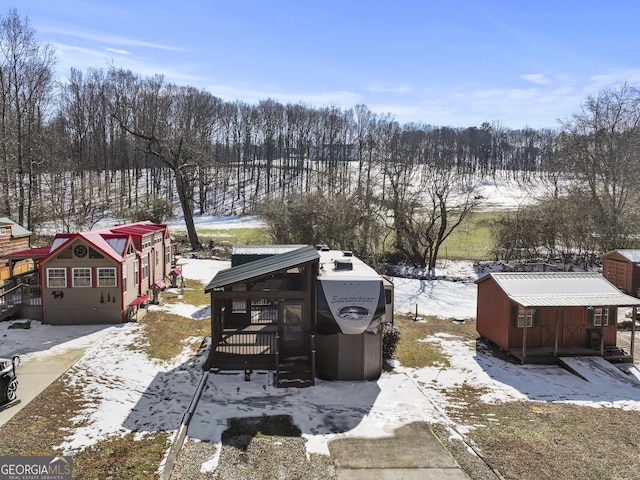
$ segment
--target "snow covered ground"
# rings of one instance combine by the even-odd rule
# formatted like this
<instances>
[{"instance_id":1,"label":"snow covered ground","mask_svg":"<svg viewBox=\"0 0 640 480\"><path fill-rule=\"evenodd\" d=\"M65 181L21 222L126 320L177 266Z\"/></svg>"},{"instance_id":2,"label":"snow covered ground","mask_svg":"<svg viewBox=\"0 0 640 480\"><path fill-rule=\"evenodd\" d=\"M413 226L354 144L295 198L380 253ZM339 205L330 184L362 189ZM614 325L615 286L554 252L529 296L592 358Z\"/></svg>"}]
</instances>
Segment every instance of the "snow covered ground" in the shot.
<instances>
[{"instance_id":1,"label":"snow covered ground","mask_svg":"<svg viewBox=\"0 0 640 480\"><path fill-rule=\"evenodd\" d=\"M443 334L423 341L438 343L450 356L451 366L411 369L398 365L375 382L334 382L318 381L316 387L304 389L276 389L268 372L255 372L247 383L241 371L210 375L188 431L189 437L219 444L229 417L289 414L304 434L309 453L328 454L328 442L337 436L380 437L390 435L400 426L416 421L445 422L453 431L464 435L464 429L446 416L445 409L450 401L442 392L463 384L486 389L485 402L523 400L569 402L590 406L640 410L640 389L633 384L603 374L597 383L588 382L556 366L515 365L503 362L472 342L465 342ZM61 448L66 453L83 448L109 436L133 432L177 431L202 375L203 352L194 357L184 354L170 362L155 361L129 347L144 340L143 326L133 323L116 326L54 327L33 322L31 330L3 330L0 357L20 353L25 363L34 358L45 359L66 349L89 346L85 354L69 373L71 382L82 387L90 402L77 418L84 426L71 430ZM475 284L442 280L429 281L395 279L398 310L414 312L416 303L421 315L466 318L475 316ZM185 277L206 282L220 269L228 266L227 262L184 258L181 262ZM204 321L203 306L179 304L160 308L169 308L175 313ZM442 273L467 277L474 272L467 262L450 262ZM202 469L214 469L218 459L214 457Z\"/></svg>"},{"instance_id":2,"label":"snow covered ground","mask_svg":"<svg viewBox=\"0 0 640 480\"><path fill-rule=\"evenodd\" d=\"M290 414L306 439L309 453L328 454L328 441L339 436L380 437L391 435L399 427L415 421L439 422L448 425L453 433L464 434L465 430L445 414L450 401L442 392L463 384L486 391L485 402L500 402L522 400L564 402L600 407L640 410L640 388L632 382L625 382L613 376L600 375L597 382L588 382L557 366L513 365L494 357L481 346L445 335L437 335L423 341L436 343L449 353L451 366L411 369L398 365L375 382L334 382L318 381L315 387L303 389L276 389L268 372L254 372L250 381L245 381L243 372L210 374L188 431L190 437L219 445L229 417ZM71 429L60 449L66 452L76 451L113 435L137 432L177 431L202 377L203 349L195 356L184 353L169 363L151 360L131 347L144 341L143 325L133 323L114 326L54 327L33 322L31 330L7 329L7 323L0 324L0 356L21 355L23 362L58 354L66 349L87 348L85 355L69 372L68 379L83 390L89 402L76 418L83 426ZM398 311L440 316L444 318L475 318L477 274L469 262L448 262L439 266L438 274L461 278L467 281L395 279L395 304ZM197 259L181 259L185 278L208 282L218 270L229 266L228 262ZM207 321L207 305L174 304L149 308L165 308L198 321ZM211 218L207 224L229 229L229 221ZM213 457L202 468L207 471L216 468L218 457Z\"/></svg>"}]
</instances>

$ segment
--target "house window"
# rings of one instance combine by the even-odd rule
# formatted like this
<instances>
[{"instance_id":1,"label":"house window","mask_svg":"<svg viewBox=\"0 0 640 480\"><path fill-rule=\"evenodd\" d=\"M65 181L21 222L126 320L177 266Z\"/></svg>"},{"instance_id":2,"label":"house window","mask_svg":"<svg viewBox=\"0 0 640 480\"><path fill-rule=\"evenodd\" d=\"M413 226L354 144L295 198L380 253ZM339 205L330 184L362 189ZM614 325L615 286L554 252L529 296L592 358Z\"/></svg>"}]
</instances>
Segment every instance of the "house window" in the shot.
<instances>
[{"instance_id":1,"label":"house window","mask_svg":"<svg viewBox=\"0 0 640 480\"><path fill-rule=\"evenodd\" d=\"M47 288L58 288L67 286L66 273L66 268L47 268Z\"/></svg>"},{"instance_id":2,"label":"house window","mask_svg":"<svg viewBox=\"0 0 640 480\"><path fill-rule=\"evenodd\" d=\"M608 309L604 308L595 308L593 315L593 322L594 326L608 326Z\"/></svg>"},{"instance_id":3,"label":"house window","mask_svg":"<svg viewBox=\"0 0 640 480\"><path fill-rule=\"evenodd\" d=\"M527 309L524 307L520 306L518 309L517 326L522 329L525 325L525 321L527 327L532 327L533 323L533 317L534 309Z\"/></svg>"},{"instance_id":4,"label":"house window","mask_svg":"<svg viewBox=\"0 0 640 480\"><path fill-rule=\"evenodd\" d=\"M144 279L149 277L149 257L148 255L142 258L142 278Z\"/></svg>"},{"instance_id":5,"label":"house window","mask_svg":"<svg viewBox=\"0 0 640 480\"><path fill-rule=\"evenodd\" d=\"M142 240L142 248L143 250L150 247L151 246L152 236L150 235L146 235L148 236L144 236Z\"/></svg>"},{"instance_id":6,"label":"house window","mask_svg":"<svg viewBox=\"0 0 640 480\"><path fill-rule=\"evenodd\" d=\"M91 287L91 268L73 268L73 287Z\"/></svg>"},{"instance_id":7,"label":"house window","mask_svg":"<svg viewBox=\"0 0 640 480\"><path fill-rule=\"evenodd\" d=\"M126 292L127 290L127 273L128 269L126 264L125 263L122 267L122 279L123 291Z\"/></svg>"},{"instance_id":8,"label":"house window","mask_svg":"<svg viewBox=\"0 0 640 480\"><path fill-rule=\"evenodd\" d=\"M171 248L168 244L166 247L165 262L167 264L171 262Z\"/></svg>"},{"instance_id":9,"label":"house window","mask_svg":"<svg viewBox=\"0 0 640 480\"><path fill-rule=\"evenodd\" d=\"M134 285L136 285L136 287L139 283L139 266L137 260L136 261L134 265Z\"/></svg>"},{"instance_id":10,"label":"house window","mask_svg":"<svg viewBox=\"0 0 640 480\"><path fill-rule=\"evenodd\" d=\"M98 268L98 287L113 287L117 286L116 277L116 269L111 267L107 268Z\"/></svg>"}]
</instances>

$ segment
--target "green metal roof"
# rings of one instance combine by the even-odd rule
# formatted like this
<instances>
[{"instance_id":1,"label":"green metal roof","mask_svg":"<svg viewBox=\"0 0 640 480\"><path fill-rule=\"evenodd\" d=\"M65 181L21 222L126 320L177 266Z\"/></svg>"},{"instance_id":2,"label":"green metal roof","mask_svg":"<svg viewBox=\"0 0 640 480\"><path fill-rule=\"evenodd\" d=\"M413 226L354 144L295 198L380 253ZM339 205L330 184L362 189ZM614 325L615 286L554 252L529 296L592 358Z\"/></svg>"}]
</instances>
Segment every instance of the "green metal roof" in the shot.
<instances>
[{"instance_id":1,"label":"green metal roof","mask_svg":"<svg viewBox=\"0 0 640 480\"><path fill-rule=\"evenodd\" d=\"M12 226L11 235L14 237L18 237L29 236L32 232L8 218L6 217L0 217L0 225L8 225Z\"/></svg>"},{"instance_id":2,"label":"green metal roof","mask_svg":"<svg viewBox=\"0 0 640 480\"><path fill-rule=\"evenodd\" d=\"M305 246L288 252L271 256L219 271L205 288L205 292L224 287L230 285L243 282L279 271L285 270L299 265L317 260L321 257L314 246Z\"/></svg>"}]
</instances>

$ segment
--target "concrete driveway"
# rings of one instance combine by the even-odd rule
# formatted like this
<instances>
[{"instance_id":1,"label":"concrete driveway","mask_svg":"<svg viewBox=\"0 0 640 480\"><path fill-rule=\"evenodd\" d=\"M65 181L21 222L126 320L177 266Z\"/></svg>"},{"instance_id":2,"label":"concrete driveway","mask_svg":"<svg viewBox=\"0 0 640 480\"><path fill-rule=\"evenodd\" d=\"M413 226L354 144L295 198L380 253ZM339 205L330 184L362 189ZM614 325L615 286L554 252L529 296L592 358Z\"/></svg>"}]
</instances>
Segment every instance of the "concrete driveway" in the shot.
<instances>
[{"instance_id":1,"label":"concrete driveway","mask_svg":"<svg viewBox=\"0 0 640 480\"><path fill-rule=\"evenodd\" d=\"M73 348L51 355L33 357L22 360L20 365L17 369L18 387L18 400L9 406L0 407L0 427L8 421L23 408L28 404L79 360L83 355L87 348L86 346L82 348Z\"/></svg>"}]
</instances>

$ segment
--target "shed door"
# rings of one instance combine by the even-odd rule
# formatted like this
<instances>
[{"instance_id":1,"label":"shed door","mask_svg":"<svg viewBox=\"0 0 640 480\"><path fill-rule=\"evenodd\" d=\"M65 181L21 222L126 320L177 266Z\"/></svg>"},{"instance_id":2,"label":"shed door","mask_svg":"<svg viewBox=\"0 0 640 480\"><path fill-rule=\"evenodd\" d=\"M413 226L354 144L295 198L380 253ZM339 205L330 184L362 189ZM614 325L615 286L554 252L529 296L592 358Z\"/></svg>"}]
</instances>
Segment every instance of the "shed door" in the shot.
<instances>
[{"instance_id":1,"label":"shed door","mask_svg":"<svg viewBox=\"0 0 640 480\"><path fill-rule=\"evenodd\" d=\"M629 291L626 284L627 270L628 265L626 262L622 262L613 260L609 260L607 263L607 267L604 273L605 278L612 283L618 288L625 291Z\"/></svg>"},{"instance_id":2,"label":"shed door","mask_svg":"<svg viewBox=\"0 0 640 480\"><path fill-rule=\"evenodd\" d=\"M585 342L583 334L584 331L581 318L571 317L567 318L565 317L563 321L562 336L562 347L582 347Z\"/></svg>"}]
</instances>

